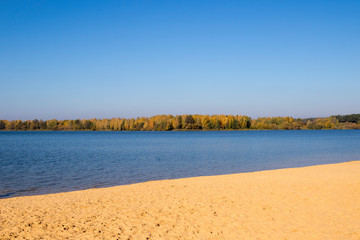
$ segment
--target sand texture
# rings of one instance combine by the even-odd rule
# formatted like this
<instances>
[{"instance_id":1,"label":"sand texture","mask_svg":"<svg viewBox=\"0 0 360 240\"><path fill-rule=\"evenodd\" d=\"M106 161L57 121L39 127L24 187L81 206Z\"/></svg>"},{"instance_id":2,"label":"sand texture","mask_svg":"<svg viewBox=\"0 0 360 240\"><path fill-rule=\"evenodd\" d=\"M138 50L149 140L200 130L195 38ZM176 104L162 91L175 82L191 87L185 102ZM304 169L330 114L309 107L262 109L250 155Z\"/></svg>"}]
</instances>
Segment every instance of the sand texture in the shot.
<instances>
[{"instance_id":1,"label":"sand texture","mask_svg":"<svg viewBox=\"0 0 360 240\"><path fill-rule=\"evenodd\" d=\"M20 197L0 200L0 239L205 239L360 239L360 161L346 163L238 174L159 181L107 188L28 197Z\"/></svg>"}]
</instances>

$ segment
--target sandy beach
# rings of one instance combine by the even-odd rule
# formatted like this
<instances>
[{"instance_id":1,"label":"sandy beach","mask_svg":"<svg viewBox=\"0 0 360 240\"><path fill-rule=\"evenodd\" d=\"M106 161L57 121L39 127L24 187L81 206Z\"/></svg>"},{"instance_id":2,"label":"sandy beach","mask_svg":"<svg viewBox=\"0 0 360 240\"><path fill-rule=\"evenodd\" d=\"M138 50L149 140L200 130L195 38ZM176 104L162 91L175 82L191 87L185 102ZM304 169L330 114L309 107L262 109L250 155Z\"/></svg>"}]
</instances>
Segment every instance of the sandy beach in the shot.
<instances>
[{"instance_id":1,"label":"sandy beach","mask_svg":"<svg viewBox=\"0 0 360 240\"><path fill-rule=\"evenodd\" d=\"M0 200L0 239L360 239L360 160L345 163L237 174L158 181L115 187L27 197L20 197Z\"/></svg>"}]
</instances>

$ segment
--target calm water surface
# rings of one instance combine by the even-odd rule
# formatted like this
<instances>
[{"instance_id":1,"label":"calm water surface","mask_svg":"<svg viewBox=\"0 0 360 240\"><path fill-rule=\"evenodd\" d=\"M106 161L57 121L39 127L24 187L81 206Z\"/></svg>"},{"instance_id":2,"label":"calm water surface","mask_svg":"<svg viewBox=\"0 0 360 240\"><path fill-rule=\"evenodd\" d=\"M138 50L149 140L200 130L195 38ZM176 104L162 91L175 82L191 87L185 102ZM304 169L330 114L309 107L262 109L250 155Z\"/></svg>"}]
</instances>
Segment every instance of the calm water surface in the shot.
<instances>
[{"instance_id":1,"label":"calm water surface","mask_svg":"<svg viewBox=\"0 0 360 240\"><path fill-rule=\"evenodd\" d=\"M226 174L271 169L306 166L319 164L334 163L360 159L360 130L344 130L312 131L305 131L265 131L175 132L0 132L0 198L60 192L99 187L105 187L154 180L180 178L195 176Z\"/></svg>"}]
</instances>

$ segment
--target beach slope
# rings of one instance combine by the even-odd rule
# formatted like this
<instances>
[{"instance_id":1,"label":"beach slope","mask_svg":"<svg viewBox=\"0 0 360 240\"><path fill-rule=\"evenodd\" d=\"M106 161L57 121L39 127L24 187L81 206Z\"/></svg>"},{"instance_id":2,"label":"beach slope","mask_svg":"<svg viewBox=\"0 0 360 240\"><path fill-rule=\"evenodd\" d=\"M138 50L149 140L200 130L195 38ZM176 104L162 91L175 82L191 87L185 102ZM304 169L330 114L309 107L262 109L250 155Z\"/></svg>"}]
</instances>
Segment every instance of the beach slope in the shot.
<instances>
[{"instance_id":1,"label":"beach slope","mask_svg":"<svg viewBox=\"0 0 360 240\"><path fill-rule=\"evenodd\" d=\"M175 239L360 239L360 161L354 161L345 163L237 174L158 181L115 187L46 195L0 199L0 239Z\"/></svg>"}]
</instances>

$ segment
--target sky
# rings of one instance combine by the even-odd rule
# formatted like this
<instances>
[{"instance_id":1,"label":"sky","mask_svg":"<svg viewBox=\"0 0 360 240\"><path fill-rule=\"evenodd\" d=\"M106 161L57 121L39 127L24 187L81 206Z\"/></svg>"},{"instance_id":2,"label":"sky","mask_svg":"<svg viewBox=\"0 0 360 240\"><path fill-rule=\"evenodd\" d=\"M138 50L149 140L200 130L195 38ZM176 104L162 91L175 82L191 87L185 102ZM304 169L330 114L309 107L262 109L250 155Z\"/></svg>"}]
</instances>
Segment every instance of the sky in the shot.
<instances>
[{"instance_id":1,"label":"sky","mask_svg":"<svg viewBox=\"0 0 360 240\"><path fill-rule=\"evenodd\" d=\"M234 114L247 115L254 118L266 116L323 117L340 114L360 113L360 0L320 1L315 0L293 1L230 1L185 1L143 1L139 0L115 1L34 1L0 0L0 119L10 120L100 118L150 116L161 114Z\"/></svg>"}]
</instances>

